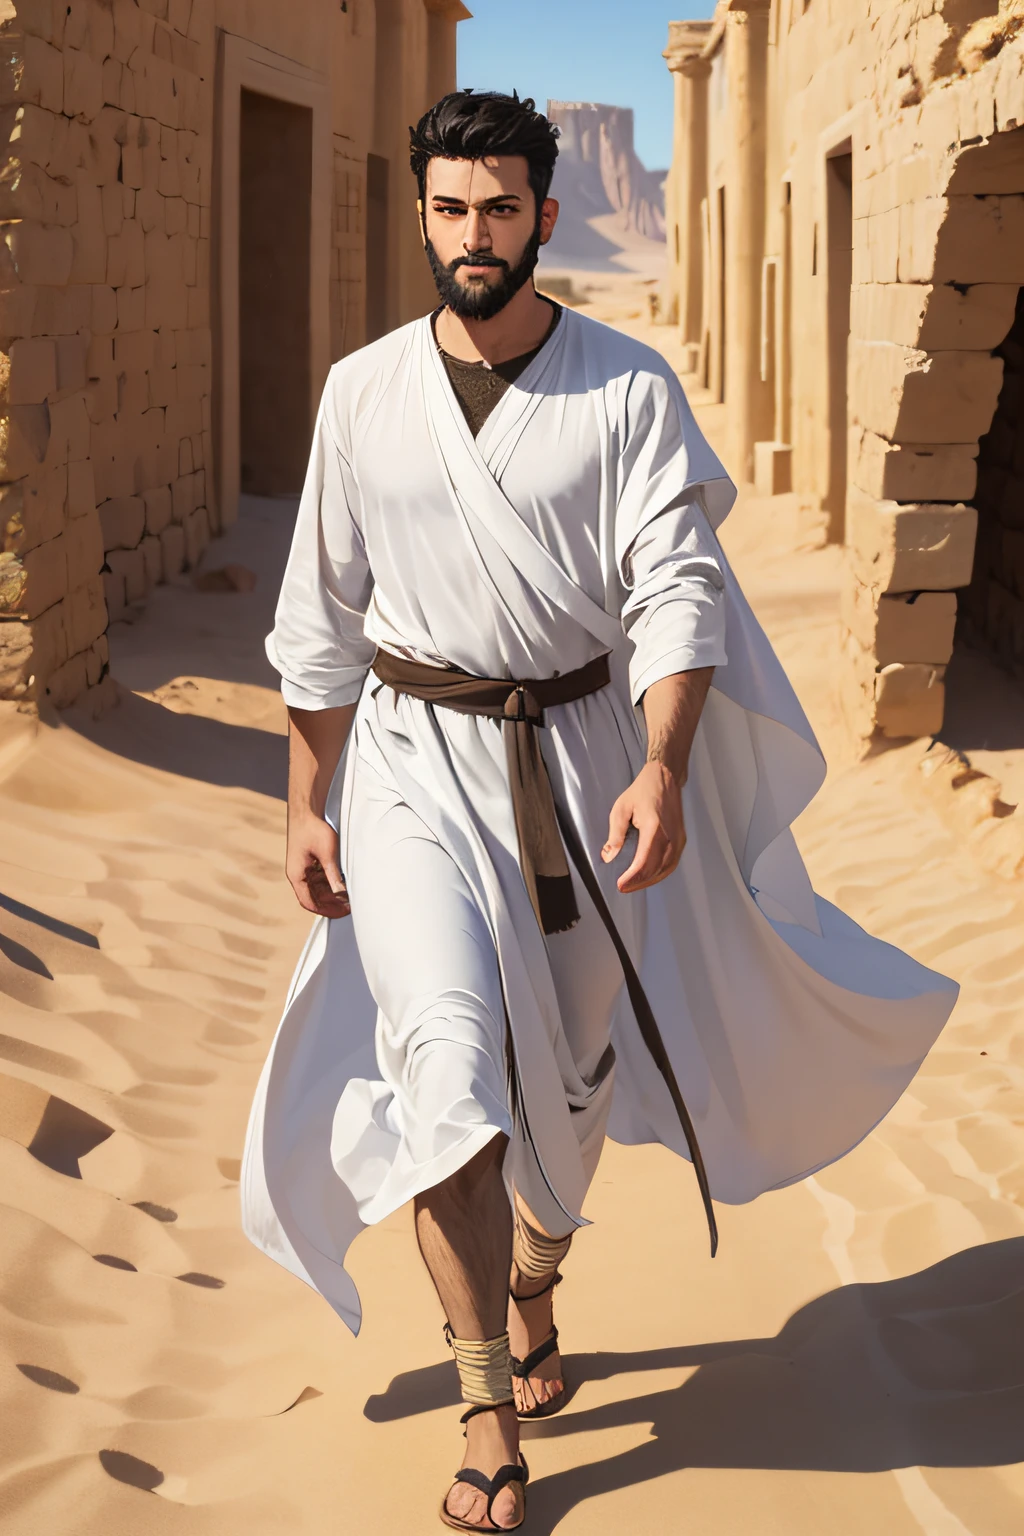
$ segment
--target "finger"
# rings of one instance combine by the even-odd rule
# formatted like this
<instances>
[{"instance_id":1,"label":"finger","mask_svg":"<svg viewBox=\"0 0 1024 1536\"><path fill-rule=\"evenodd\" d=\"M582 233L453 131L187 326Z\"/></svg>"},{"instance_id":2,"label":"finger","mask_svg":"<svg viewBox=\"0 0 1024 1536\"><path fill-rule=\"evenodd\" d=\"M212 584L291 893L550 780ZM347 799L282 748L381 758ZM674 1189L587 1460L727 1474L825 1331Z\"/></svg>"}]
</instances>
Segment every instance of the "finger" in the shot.
<instances>
[{"instance_id":1,"label":"finger","mask_svg":"<svg viewBox=\"0 0 1024 1536\"><path fill-rule=\"evenodd\" d=\"M638 828L639 833L637 847L633 860L629 867L617 881L618 889L624 892L631 889L636 889L647 882L654 870L660 863L664 853L663 843L664 835L657 819L653 817Z\"/></svg>"},{"instance_id":2,"label":"finger","mask_svg":"<svg viewBox=\"0 0 1024 1536\"><path fill-rule=\"evenodd\" d=\"M305 884L313 905L312 909L321 915L333 918L348 916L350 911L350 904L343 877L338 871L339 889L334 891L329 884L327 874L321 865L317 863L306 871Z\"/></svg>"},{"instance_id":3,"label":"finger","mask_svg":"<svg viewBox=\"0 0 1024 1536\"><path fill-rule=\"evenodd\" d=\"M627 796L622 795L614 804L610 813L608 839L601 851L601 856L604 862L610 862L620 853L632 820L632 806Z\"/></svg>"}]
</instances>

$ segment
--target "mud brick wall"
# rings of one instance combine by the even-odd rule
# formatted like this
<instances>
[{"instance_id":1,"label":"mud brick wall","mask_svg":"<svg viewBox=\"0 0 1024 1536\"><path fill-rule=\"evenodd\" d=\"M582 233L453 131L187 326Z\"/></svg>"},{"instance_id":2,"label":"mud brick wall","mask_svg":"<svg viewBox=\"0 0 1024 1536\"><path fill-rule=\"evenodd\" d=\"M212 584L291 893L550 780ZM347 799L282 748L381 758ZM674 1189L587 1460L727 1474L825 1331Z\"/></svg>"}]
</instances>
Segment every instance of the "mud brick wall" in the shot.
<instances>
[{"instance_id":1,"label":"mud brick wall","mask_svg":"<svg viewBox=\"0 0 1024 1536\"><path fill-rule=\"evenodd\" d=\"M158 582L197 562L217 522L206 483L211 454L209 265L212 116L213 6L186 0L5 0L0 5L0 109L8 151L0 180L0 529L0 695L33 697L42 687L57 706L101 685L107 668L106 626Z\"/></svg>"},{"instance_id":2,"label":"mud brick wall","mask_svg":"<svg viewBox=\"0 0 1024 1536\"><path fill-rule=\"evenodd\" d=\"M1018 296L1014 326L994 354L1004 362L1004 375L997 408L989 432L980 441L977 490L978 530L971 584L962 597L961 628L967 641L983 645L1020 680L1024 682L1024 288Z\"/></svg>"}]
</instances>

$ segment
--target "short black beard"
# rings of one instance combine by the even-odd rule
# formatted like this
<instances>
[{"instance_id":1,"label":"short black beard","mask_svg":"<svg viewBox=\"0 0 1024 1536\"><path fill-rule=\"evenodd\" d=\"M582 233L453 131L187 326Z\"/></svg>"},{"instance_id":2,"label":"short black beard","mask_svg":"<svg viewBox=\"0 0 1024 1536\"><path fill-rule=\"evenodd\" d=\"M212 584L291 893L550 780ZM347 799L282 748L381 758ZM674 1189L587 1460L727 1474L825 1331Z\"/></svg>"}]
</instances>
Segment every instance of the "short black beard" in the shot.
<instances>
[{"instance_id":1,"label":"short black beard","mask_svg":"<svg viewBox=\"0 0 1024 1536\"><path fill-rule=\"evenodd\" d=\"M540 232L537 228L531 236L515 266L487 252L463 256L446 265L440 259L431 241L426 239L426 251L441 302L458 317L467 320L486 321L498 315L532 276L538 261L540 245ZM457 282L455 274L459 267L468 265L495 266L503 270L502 280L493 286L481 283L466 288Z\"/></svg>"}]
</instances>

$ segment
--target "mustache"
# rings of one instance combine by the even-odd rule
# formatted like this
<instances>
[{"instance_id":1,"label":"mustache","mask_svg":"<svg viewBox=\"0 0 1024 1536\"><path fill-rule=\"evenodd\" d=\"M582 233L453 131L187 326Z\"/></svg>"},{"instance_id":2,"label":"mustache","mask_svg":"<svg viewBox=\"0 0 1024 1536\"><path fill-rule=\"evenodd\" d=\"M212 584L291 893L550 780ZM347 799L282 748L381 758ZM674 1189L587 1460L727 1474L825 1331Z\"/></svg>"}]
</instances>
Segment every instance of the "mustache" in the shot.
<instances>
[{"instance_id":1,"label":"mustache","mask_svg":"<svg viewBox=\"0 0 1024 1536\"><path fill-rule=\"evenodd\" d=\"M508 262L488 252L470 253L449 263L448 270L453 273L461 266L491 266L509 271L510 270Z\"/></svg>"}]
</instances>

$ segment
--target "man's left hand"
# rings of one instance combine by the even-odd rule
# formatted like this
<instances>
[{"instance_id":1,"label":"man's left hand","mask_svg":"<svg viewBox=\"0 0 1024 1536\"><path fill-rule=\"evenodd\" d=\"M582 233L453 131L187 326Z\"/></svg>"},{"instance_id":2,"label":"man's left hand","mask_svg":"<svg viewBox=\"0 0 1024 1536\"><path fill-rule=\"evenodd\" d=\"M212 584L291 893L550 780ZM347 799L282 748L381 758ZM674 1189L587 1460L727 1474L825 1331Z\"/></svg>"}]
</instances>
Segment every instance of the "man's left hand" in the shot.
<instances>
[{"instance_id":1,"label":"man's left hand","mask_svg":"<svg viewBox=\"0 0 1024 1536\"><path fill-rule=\"evenodd\" d=\"M638 840L635 855L629 867L617 880L619 892L632 893L657 884L675 870L683 853L686 840L680 786L668 768L660 762L647 762L630 786L613 805L610 816L608 841L600 853L604 863L610 863L619 855L631 824L637 828Z\"/></svg>"}]
</instances>

